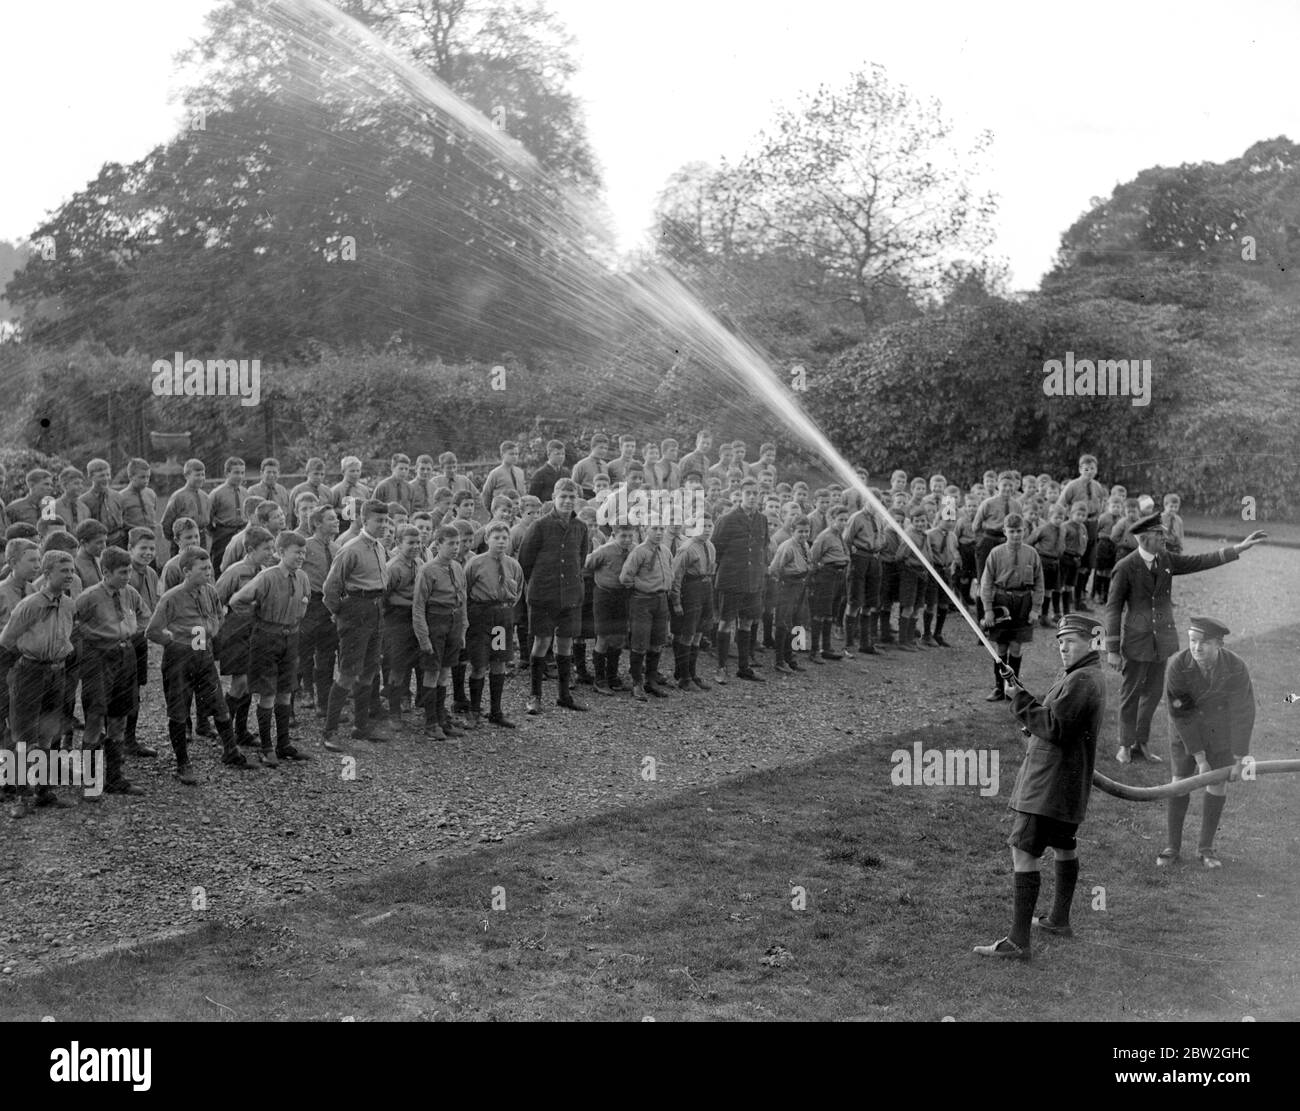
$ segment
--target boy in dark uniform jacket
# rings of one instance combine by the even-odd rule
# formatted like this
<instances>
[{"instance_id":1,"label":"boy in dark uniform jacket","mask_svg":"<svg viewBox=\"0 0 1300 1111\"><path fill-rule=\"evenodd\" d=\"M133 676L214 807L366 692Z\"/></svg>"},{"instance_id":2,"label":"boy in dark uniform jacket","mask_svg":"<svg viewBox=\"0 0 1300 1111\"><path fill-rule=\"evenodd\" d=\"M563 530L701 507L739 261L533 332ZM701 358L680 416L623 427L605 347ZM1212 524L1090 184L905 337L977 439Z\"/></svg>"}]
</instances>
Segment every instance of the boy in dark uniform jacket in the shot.
<instances>
[{"instance_id":1,"label":"boy in dark uniform jacket","mask_svg":"<svg viewBox=\"0 0 1300 1111\"><path fill-rule=\"evenodd\" d=\"M586 711L587 707L572 696L572 640L580 634L583 591L582 570L590 548L589 531L575 513L577 486L571 479L561 479L555 484L553 511L535 520L524 537L517 557L526 578L529 614L533 639L531 653L531 693L526 706L528 714L540 714L542 687L546 670L545 657L554 639L559 681L558 705L571 710Z\"/></svg>"},{"instance_id":2,"label":"boy in dark uniform jacket","mask_svg":"<svg viewBox=\"0 0 1300 1111\"><path fill-rule=\"evenodd\" d=\"M740 503L721 517L715 528L713 542L717 557L716 604L719 618L717 682L725 684L727 659L731 636L734 630L738 656L737 677L751 681L762 681L750 667L750 625L762 618L762 597L768 563L767 552L769 522L758 511L758 484L752 479L744 479L740 488Z\"/></svg>"},{"instance_id":3,"label":"boy in dark uniform jacket","mask_svg":"<svg viewBox=\"0 0 1300 1111\"><path fill-rule=\"evenodd\" d=\"M1173 781L1225 767L1233 767L1232 779L1237 779L1241 762L1249 753L1255 715L1255 698L1247 665L1239 656L1223 647L1223 638L1230 632L1223 624L1206 616L1191 619L1188 648L1171 659L1166 678L1172 729L1171 758ZM1222 866L1212 846L1226 799L1227 783L1206 786L1197 856L1206 869ZM1189 794L1168 799L1168 846L1157 856L1157 866L1172 865L1180 856L1183 823L1190 804Z\"/></svg>"},{"instance_id":4,"label":"boy in dark uniform jacket","mask_svg":"<svg viewBox=\"0 0 1300 1111\"><path fill-rule=\"evenodd\" d=\"M1096 747L1105 711L1106 689L1093 639L1100 630L1089 617L1071 613L1062 618L1057 633L1058 648L1065 670L1041 702L1020 686L1018 674L1003 665L1003 680L1014 688L1011 710L1030 737L1009 805L1017 813L1010 838L1014 872L1013 924L1008 935L990 945L976 946L974 951L982 956L1027 960L1030 955L1030 923L1051 934L1070 937L1069 912L1079 872L1075 834L1086 814L1096 756ZM1034 917L1040 886L1041 857L1048 846L1054 848L1056 889L1052 913L1043 919Z\"/></svg>"}]
</instances>

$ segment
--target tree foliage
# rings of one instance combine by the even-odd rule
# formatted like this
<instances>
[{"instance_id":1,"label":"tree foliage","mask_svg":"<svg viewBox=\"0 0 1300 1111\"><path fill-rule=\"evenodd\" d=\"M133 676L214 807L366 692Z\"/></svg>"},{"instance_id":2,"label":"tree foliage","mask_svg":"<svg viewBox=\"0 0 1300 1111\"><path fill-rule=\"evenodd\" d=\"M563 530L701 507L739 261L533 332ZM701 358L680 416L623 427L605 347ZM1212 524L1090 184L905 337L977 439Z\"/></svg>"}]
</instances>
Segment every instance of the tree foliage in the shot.
<instances>
[{"instance_id":1,"label":"tree foliage","mask_svg":"<svg viewBox=\"0 0 1300 1111\"><path fill-rule=\"evenodd\" d=\"M522 127L546 175L511 173L473 146L457 122L418 97L364 40L346 44L320 27L276 23L277 8L237 0L218 9L191 57L203 76L185 96L191 127L132 166L111 165L35 232L56 244L56 259L33 259L9 286L9 297L24 310L26 336L38 342L99 341L116 352L192 350L296 360L323 346L384 346L393 342L458 358L495 358L501 350L529 351L550 345L579 351L597 340L576 287L603 279L556 204L555 179L595 186L595 170L576 102L563 85L573 68L559 44L544 39L559 28L541 7L423 3L419 11L455 10L446 38L424 50L475 103ZM367 5L367 20L408 42L419 42L431 24L407 25L382 5Z\"/></svg>"}]
</instances>

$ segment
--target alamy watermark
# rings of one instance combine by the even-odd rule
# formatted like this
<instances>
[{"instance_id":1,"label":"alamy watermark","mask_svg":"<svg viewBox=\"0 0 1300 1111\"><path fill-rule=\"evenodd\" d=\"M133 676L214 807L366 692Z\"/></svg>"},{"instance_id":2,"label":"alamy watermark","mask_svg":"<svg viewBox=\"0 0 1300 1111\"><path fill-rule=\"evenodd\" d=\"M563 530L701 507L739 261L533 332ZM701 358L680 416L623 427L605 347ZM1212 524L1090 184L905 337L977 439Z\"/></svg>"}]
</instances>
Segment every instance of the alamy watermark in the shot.
<instances>
[{"instance_id":1,"label":"alamy watermark","mask_svg":"<svg viewBox=\"0 0 1300 1111\"><path fill-rule=\"evenodd\" d=\"M182 351L176 351L172 361L158 359L152 365L152 391L157 396L238 396L242 406L250 407L259 404L261 390L260 359L210 359L205 362L199 359L185 359Z\"/></svg>"},{"instance_id":2,"label":"alamy watermark","mask_svg":"<svg viewBox=\"0 0 1300 1111\"><path fill-rule=\"evenodd\" d=\"M29 749L25 742L18 742L12 750L6 749L0 750L0 787L54 787L69 786L84 787L84 795L92 797L102 794L104 787L105 768L102 749L84 749L76 751L46 750L38 747Z\"/></svg>"},{"instance_id":3,"label":"alamy watermark","mask_svg":"<svg viewBox=\"0 0 1300 1111\"><path fill-rule=\"evenodd\" d=\"M707 510L707 500L703 490L651 490L641 489L630 492L620 489L605 498L596 509L597 525L615 527L620 524L629 524L637 527L682 525L682 535L693 537L701 535Z\"/></svg>"},{"instance_id":4,"label":"alamy watermark","mask_svg":"<svg viewBox=\"0 0 1300 1111\"><path fill-rule=\"evenodd\" d=\"M912 750L898 749L891 754L891 782L896 786L979 786L981 797L997 796L999 788L999 750L986 748L962 750L925 749L919 741L913 743Z\"/></svg>"},{"instance_id":5,"label":"alamy watermark","mask_svg":"<svg viewBox=\"0 0 1300 1111\"><path fill-rule=\"evenodd\" d=\"M1086 359L1075 360L1073 351L1067 351L1064 360L1047 359L1043 365L1044 380L1043 391L1046 396L1089 396L1132 397L1132 406L1143 407L1150 404L1151 397L1151 360L1114 359L1094 361Z\"/></svg>"}]
</instances>

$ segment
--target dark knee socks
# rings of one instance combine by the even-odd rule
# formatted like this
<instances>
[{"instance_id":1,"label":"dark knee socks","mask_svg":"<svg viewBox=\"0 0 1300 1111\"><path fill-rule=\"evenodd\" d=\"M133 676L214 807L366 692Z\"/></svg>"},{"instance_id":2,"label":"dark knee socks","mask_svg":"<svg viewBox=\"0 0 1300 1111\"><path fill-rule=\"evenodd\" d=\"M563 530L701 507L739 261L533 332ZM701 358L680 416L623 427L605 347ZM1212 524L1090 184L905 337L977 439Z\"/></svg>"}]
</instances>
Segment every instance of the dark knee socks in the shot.
<instances>
[{"instance_id":1,"label":"dark knee socks","mask_svg":"<svg viewBox=\"0 0 1300 1111\"><path fill-rule=\"evenodd\" d=\"M1017 871L1014 875L1013 925L1009 937L1011 941L1022 948L1028 948L1030 944L1030 930L1034 911L1037 903L1041 881L1040 873L1036 871L1021 872Z\"/></svg>"},{"instance_id":2,"label":"dark knee socks","mask_svg":"<svg viewBox=\"0 0 1300 1111\"><path fill-rule=\"evenodd\" d=\"M255 711L259 739L263 750L268 751L273 747L273 736L272 732L273 718L272 706L259 704Z\"/></svg>"},{"instance_id":3,"label":"dark knee socks","mask_svg":"<svg viewBox=\"0 0 1300 1111\"><path fill-rule=\"evenodd\" d=\"M1057 859L1055 863L1055 886L1054 901L1051 919L1052 924L1062 926L1069 924L1070 909L1079 874L1079 860L1075 858L1065 860Z\"/></svg>"},{"instance_id":4,"label":"dark knee socks","mask_svg":"<svg viewBox=\"0 0 1300 1111\"><path fill-rule=\"evenodd\" d=\"M1184 795L1170 798L1167 805L1167 828L1168 846L1176 851L1181 850L1184 821L1190 805L1190 795Z\"/></svg>"}]
</instances>

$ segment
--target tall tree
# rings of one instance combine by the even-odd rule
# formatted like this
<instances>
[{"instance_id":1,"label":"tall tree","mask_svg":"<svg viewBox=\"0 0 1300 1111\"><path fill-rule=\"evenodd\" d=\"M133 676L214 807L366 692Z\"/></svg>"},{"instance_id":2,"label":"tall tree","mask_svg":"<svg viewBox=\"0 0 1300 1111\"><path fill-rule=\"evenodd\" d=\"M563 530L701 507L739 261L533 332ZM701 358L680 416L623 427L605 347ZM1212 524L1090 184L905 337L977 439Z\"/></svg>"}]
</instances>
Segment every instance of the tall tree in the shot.
<instances>
[{"instance_id":1,"label":"tall tree","mask_svg":"<svg viewBox=\"0 0 1300 1111\"><path fill-rule=\"evenodd\" d=\"M394 340L451 355L496 358L503 349L525 352L551 344L581 347L592 341L587 285L601 280L601 270L572 243L578 230L556 193L556 177L594 188L595 178L576 104L564 89L571 61L543 68L543 31L556 29L542 8L447 5L486 22L485 46L462 58L465 35L447 35L428 56L455 71L489 111L504 105L503 125L524 121L542 147L539 167L510 136L475 144L437 87L430 90L373 44L317 11L236 0L212 13L208 35L187 55L196 77L185 98L190 127L131 167L112 166L37 231L56 242L57 259L33 261L15 281L10 292L33 316L28 334L37 339L100 338L113 349L236 348L266 357L299 358L323 345L384 347ZM364 15L390 34L400 29L373 5Z\"/></svg>"},{"instance_id":2,"label":"tall tree","mask_svg":"<svg viewBox=\"0 0 1300 1111\"><path fill-rule=\"evenodd\" d=\"M991 240L994 197L977 191L974 181L991 137L984 133L963 150L937 101L925 101L893 82L878 65L854 74L841 88L822 87L777 114L773 124L734 167L725 165L712 173L697 165L686 167L671 179L658 207L661 250L671 259L709 258L727 270L754 258L785 259L790 292L827 311L846 309L867 329L886 320L903 305L931 297L943 289L945 270L958 258L978 256Z\"/></svg>"}]
</instances>

